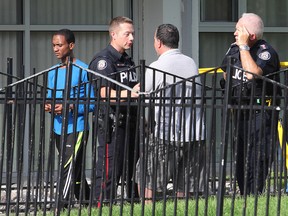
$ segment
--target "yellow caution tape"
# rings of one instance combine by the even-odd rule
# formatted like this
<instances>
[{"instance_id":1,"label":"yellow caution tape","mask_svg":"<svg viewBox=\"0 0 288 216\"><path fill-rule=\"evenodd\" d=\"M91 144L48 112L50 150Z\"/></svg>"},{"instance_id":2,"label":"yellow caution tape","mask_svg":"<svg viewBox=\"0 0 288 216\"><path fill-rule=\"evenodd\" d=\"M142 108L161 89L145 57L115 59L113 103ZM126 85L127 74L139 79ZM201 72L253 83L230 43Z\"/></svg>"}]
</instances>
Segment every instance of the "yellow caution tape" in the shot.
<instances>
[{"instance_id":1,"label":"yellow caution tape","mask_svg":"<svg viewBox=\"0 0 288 216\"><path fill-rule=\"evenodd\" d=\"M206 72L210 70L214 72L214 69L216 68L199 68L199 72L200 74ZM288 67L288 62L280 62L281 69L282 68ZM218 70L217 68L217 73L223 73L223 70L219 68Z\"/></svg>"},{"instance_id":2,"label":"yellow caution tape","mask_svg":"<svg viewBox=\"0 0 288 216\"><path fill-rule=\"evenodd\" d=\"M280 121L278 121L278 130L279 142L282 149L283 141L283 129L282 125ZM288 170L288 144L286 141L286 150L285 148L286 152L286 161L285 165L286 163L286 167ZM283 157L285 156L284 154Z\"/></svg>"}]
</instances>

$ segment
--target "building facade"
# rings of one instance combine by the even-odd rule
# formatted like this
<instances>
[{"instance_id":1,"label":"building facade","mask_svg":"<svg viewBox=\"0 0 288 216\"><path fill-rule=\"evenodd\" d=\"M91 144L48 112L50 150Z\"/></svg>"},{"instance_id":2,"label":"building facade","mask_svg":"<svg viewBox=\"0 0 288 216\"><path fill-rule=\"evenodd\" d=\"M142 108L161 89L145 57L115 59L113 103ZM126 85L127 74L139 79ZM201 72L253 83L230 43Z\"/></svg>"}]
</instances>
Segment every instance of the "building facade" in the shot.
<instances>
[{"instance_id":1,"label":"building facade","mask_svg":"<svg viewBox=\"0 0 288 216\"><path fill-rule=\"evenodd\" d=\"M83 61L89 63L95 53L104 48L109 42L108 25L111 18L122 14L133 19L135 26L135 40L133 48L130 52L137 65L140 59L145 59L148 65L157 58L153 45L154 31L159 24L166 23L171 23L177 26L180 31L180 49L186 54L194 58L200 68L220 66L222 59L230 44L234 42L234 35L235 23L243 12L254 12L262 17L265 25L265 32L264 37L278 51L281 61L288 61L288 40L285 40L288 36L288 0L278 0L277 3L267 0L257 0L251 1L243 0L138 0L37 0L0 0L0 72L7 72L7 57L13 57L14 76L26 77L36 72L44 70L57 63L52 48L51 40L53 32L62 28L68 28L74 31L76 36L76 42L75 55ZM0 87L4 87L7 81L1 75Z\"/></svg>"},{"instance_id":2,"label":"building facade","mask_svg":"<svg viewBox=\"0 0 288 216\"><path fill-rule=\"evenodd\" d=\"M262 17L265 25L265 32L264 36L275 48L279 53L281 61L288 61L287 51L288 43L285 39L288 35L288 2L284 0L278 0L277 4L267 0L244 1L232 0L222 0L218 1L208 0L161 0L157 1L147 0L85 0L81 1L71 0L52 0L48 1L42 0L1 0L0 5L0 42L1 46L0 59L0 72L6 72L6 57L13 57L14 66L19 72L25 64L23 77L32 73L33 67L37 71L45 69L56 63L51 44L51 36L53 32L61 28L69 28L76 33L76 55L85 62L89 62L94 54L106 46L109 41L109 37L107 32L109 20L114 16L123 15L132 18L135 24L135 43L131 53L137 62L141 59L145 59L148 64L157 58L153 46L153 35L156 27L163 23L172 23L179 28L181 36L181 43L180 47L184 53L194 58L200 67L211 67L218 66L229 45L234 41L233 34L236 22L243 12L254 12ZM0 86L4 85L3 79Z\"/></svg>"}]
</instances>

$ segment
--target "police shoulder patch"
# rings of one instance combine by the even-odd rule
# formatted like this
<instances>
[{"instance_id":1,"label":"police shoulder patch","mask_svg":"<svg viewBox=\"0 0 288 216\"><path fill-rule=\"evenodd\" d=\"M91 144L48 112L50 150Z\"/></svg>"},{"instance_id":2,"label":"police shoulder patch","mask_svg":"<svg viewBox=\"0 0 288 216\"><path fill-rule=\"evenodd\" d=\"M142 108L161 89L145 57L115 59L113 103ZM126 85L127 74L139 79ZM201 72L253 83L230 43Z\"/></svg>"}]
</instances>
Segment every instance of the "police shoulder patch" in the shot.
<instances>
[{"instance_id":1,"label":"police shoulder patch","mask_svg":"<svg viewBox=\"0 0 288 216\"><path fill-rule=\"evenodd\" d=\"M104 70L107 66L107 61L102 59L103 60L99 60L97 64L97 69L100 70Z\"/></svg>"},{"instance_id":2,"label":"police shoulder patch","mask_svg":"<svg viewBox=\"0 0 288 216\"><path fill-rule=\"evenodd\" d=\"M271 58L271 54L267 51L265 51L261 53L257 56L261 59L264 60L269 60Z\"/></svg>"}]
</instances>

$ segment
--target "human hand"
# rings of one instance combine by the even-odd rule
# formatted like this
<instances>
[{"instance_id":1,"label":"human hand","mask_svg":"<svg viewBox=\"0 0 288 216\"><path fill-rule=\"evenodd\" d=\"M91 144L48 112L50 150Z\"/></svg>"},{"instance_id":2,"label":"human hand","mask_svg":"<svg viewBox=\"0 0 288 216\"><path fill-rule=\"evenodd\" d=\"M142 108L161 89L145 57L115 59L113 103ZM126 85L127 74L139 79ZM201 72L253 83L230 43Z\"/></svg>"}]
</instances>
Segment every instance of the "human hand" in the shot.
<instances>
[{"instance_id":1,"label":"human hand","mask_svg":"<svg viewBox=\"0 0 288 216\"><path fill-rule=\"evenodd\" d=\"M57 115L61 115L63 110L63 108L62 104L56 104L54 109L54 113ZM52 107L51 104L46 103L44 107L45 111L50 112L52 111ZM72 103L69 107L70 110L73 110L74 109L74 105Z\"/></svg>"},{"instance_id":2,"label":"human hand","mask_svg":"<svg viewBox=\"0 0 288 216\"><path fill-rule=\"evenodd\" d=\"M137 84L133 87L134 92L133 90L131 93L131 97L136 98L134 97L139 97L139 94L138 94L140 90L140 83L139 83Z\"/></svg>"},{"instance_id":3,"label":"human hand","mask_svg":"<svg viewBox=\"0 0 288 216\"><path fill-rule=\"evenodd\" d=\"M46 110L44 111L51 112L51 104L45 104L44 109Z\"/></svg>"},{"instance_id":4,"label":"human hand","mask_svg":"<svg viewBox=\"0 0 288 216\"><path fill-rule=\"evenodd\" d=\"M63 108L62 104L56 104L54 109L54 113L57 115L61 115L62 113Z\"/></svg>"},{"instance_id":5,"label":"human hand","mask_svg":"<svg viewBox=\"0 0 288 216\"><path fill-rule=\"evenodd\" d=\"M250 34L245 26L240 26L237 30L237 36L236 43L238 46L241 45L249 45L249 42Z\"/></svg>"}]
</instances>

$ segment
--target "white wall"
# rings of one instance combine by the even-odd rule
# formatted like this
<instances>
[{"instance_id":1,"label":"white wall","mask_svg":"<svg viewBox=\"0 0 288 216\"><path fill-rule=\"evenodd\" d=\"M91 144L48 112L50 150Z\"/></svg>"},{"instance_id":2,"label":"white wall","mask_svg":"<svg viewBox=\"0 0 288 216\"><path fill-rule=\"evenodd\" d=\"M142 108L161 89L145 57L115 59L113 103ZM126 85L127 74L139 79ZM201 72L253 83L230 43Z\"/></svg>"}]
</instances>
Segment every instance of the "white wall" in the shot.
<instances>
[{"instance_id":1,"label":"white wall","mask_svg":"<svg viewBox=\"0 0 288 216\"><path fill-rule=\"evenodd\" d=\"M138 6L140 7L137 9L143 13L142 18L139 25L140 26L139 33L143 38L141 39L142 44L139 44L139 50L143 49L142 53L138 55L140 59L145 59L147 64L149 64L157 59L153 44L153 38L155 30L160 24L166 23L170 23L174 25L178 28L180 35L180 42L179 47L182 52L187 55L193 58L198 63L199 50L198 47L198 17L198 10L199 12L198 4L198 0L160 0L156 1L152 0L143 0ZM192 12L194 16L192 21Z\"/></svg>"},{"instance_id":2,"label":"white wall","mask_svg":"<svg viewBox=\"0 0 288 216\"><path fill-rule=\"evenodd\" d=\"M157 56L154 49L153 42L154 33L157 26L163 23L163 8L162 4L163 4L162 0L155 1L151 0L143 0L143 33L142 31L143 37L143 56L146 61L146 64L149 64L156 59L157 59Z\"/></svg>"}]
</instances>

